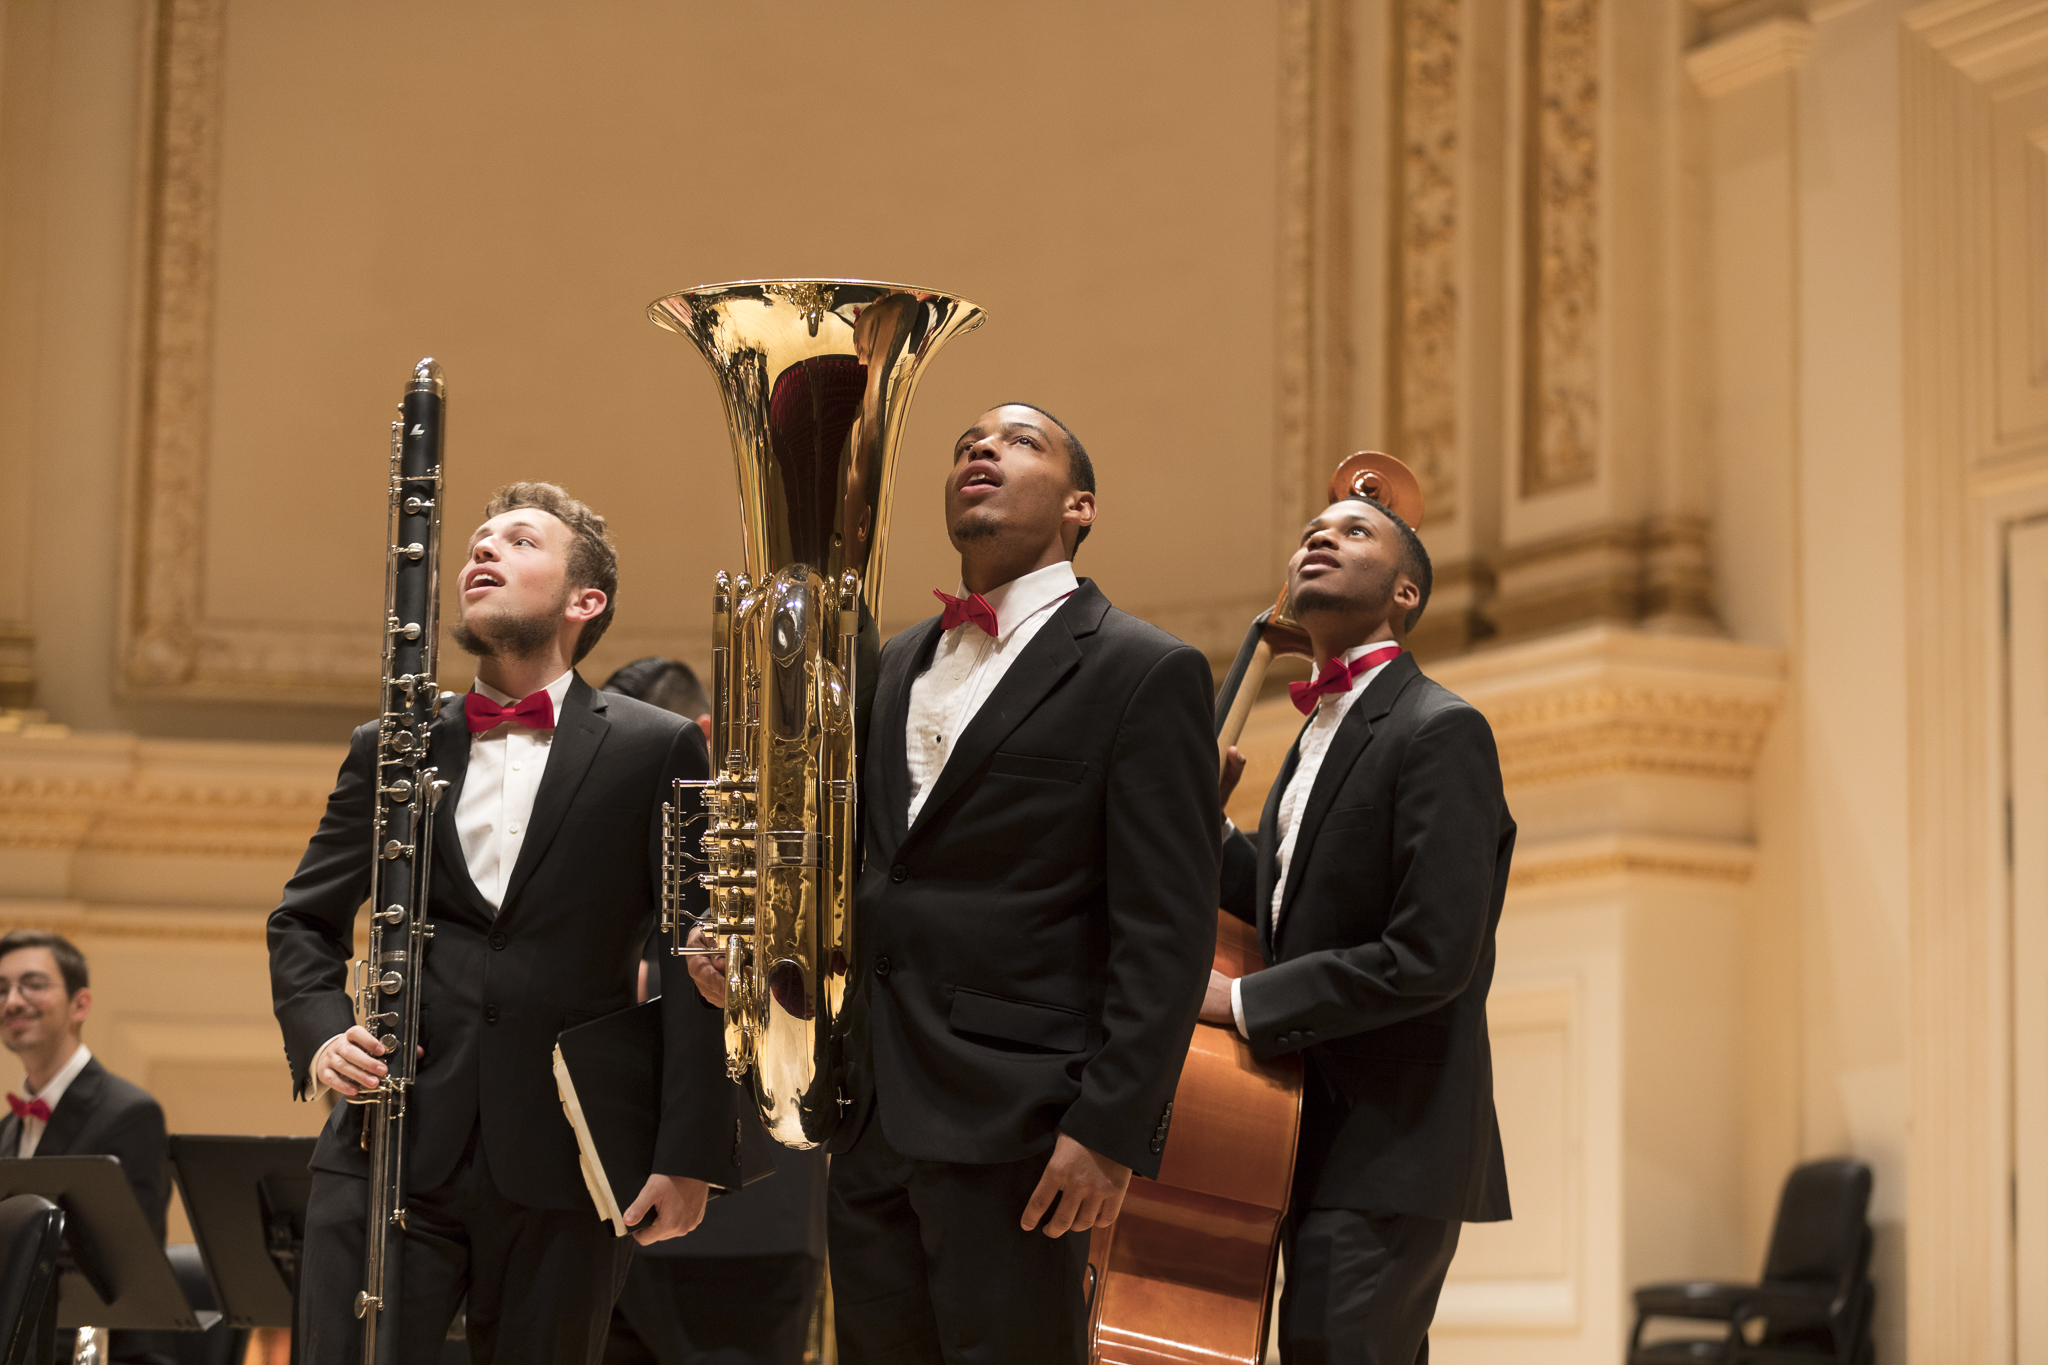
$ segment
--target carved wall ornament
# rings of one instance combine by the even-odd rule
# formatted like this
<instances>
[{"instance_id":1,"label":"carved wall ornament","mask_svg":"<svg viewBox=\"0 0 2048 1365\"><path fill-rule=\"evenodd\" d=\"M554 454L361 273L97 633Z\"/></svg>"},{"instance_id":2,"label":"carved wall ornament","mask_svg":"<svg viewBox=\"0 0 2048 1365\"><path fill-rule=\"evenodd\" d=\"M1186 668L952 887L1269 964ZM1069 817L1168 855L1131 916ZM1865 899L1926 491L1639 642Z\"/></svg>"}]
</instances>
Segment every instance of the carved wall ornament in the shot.
<instances>
[{"instance_id":1,"label":"carved wall ornament","mask_svg":"<svg viewBox=\"0 0 2048 1365\"><path fill-rule=\"evenodd\" d=\"M339 754L317 746L227 746L179 741L144 741L105 735L0 741L0 848L105 855L296 861L323 812Z\"/></svg>"},{"instance_id":2,"label":"carved wall ornament","mask_svg":"<svg viewBox=\"0 0 2048 1365\"><path fill-rule=\"evenodd\" d=\"M1389 383L1400 455L1419 475L1433 519L1441 521L1455 515L1455 457L1457 440L1459 155L1460 0L1405 0L1399 12L1395 75L1399 92L1398 155L1401 192L1394 197L1395 306L1388 312L1396 333L1389 351L1395 370Z\"/></svg>"},{"instance_id":3,"label":"carved wall ornament","mask_svg":"<svg viewBox=\"0 0 2048 1365\"><path fill-rule=\"evenodd\" d=\"M146 167L141 199L145 219L142 297L135 380L122 648L123 677L133 687L153 691L188 682L196 666L202 602L203 504L209 413L220 92L225 0L157 0L153 14Z\"/></svg>"},{"instance_id":4,"label":"carved wall ornament","mask_svg":"<svg viewBox=\"0 0 2048 1365\"><path fill-rule=\"evenodd\" d=\"M1572 487L1596 477L1599 457L1599 37L1599 0L1529 0L1529 39L1526 180L1526 237L1522 495L1531 496Z\"/></svg>"}]
</instances>

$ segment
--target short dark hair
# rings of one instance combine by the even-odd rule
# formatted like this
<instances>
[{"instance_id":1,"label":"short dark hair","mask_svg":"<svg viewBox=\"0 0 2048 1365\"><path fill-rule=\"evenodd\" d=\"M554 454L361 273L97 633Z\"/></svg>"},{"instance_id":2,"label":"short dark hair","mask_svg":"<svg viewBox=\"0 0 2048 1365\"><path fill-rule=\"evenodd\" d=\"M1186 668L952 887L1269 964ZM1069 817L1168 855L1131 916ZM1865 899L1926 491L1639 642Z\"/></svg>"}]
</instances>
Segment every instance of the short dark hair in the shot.
<instances>
[{"instance_id":1,"label":"short dark hair","mask_svg":"<svg viewBox=\"0 0 2048 1365\"><path fill-rule=\"evenodd\" d=\"M44 948L52 953L63 979L67 996L74 996L89 985L89 971L87 962L80 950L67 939L52 931L32 929L14 929L0 936L0 958L23 949Z\"/></svg>"},{"instance_id":2,"label":"short dark hair","mask_svg":"<svg viewBox=\"0 0 2048 1365\"><path fill-rule=\"evenodd\" d=\"M649 656L630 662L617 670L603 683L602 690L633 698L694 720L712 710L711 700L694 672L686 663L657 656Z\"/></svg>"},{"instance_id":3,"label":"short dark hair","mask_svg":"<svg viewBox=\"0 0 2048 1365\"><path fill-rule=\"evenodd\" d=\"M486 521L512 510L530 508L551 514L568 526L574 537L567 561L565 585L572 589L595 587L607 594L604 611L582 625L571 664L578 663L596 646L611 624L616 608L618 575L616 550L608 532L606 519L553 483L528 481L504 485L492 493L483 515Z\"/></svg>"},{"instance_id":4,"label":"short dark hair","mask_svg":"<svg viewBox=\"0 0 2048 1365\"><path fill-rule=\"evenodd\" d=\"M1035 404L1013 400L997 406L1021 406L1036 412L1054 424L1061 432L1066 445L1070 463L1070 477L1075 490L1096 493L1096 480L1091 457L1080 440L1065 423L1045 409ZM1076 553L1092 528L1083 525L1077 536Z\"/></svg>"},{"instance_id":5,"label":"short dark hair","mask_svg":"<svg viewBox=\"0 0 2048 1365\"><path fill-rule=\"evenodd\" d=\"M1360 496L1338 500L1342 502L1360 502L1373 508L1385 517L1397 530L1401 544L1401 554L1397 568L1419 587L1419 602L1406 614L1402 633L1412 632L1421 618L1431 596L1433 577L1433 564L1416 531L1390 508L1374 499Z\"/></svg>"}]
</instances>

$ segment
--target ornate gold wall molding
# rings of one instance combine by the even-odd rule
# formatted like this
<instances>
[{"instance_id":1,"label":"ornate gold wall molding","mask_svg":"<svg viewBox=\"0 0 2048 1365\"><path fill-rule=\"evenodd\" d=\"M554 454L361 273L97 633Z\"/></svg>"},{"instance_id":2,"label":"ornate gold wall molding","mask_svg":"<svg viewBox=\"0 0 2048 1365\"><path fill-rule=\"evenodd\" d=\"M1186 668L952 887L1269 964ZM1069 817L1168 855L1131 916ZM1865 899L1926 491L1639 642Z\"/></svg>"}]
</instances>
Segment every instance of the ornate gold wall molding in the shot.
<instances>
[{"instance_id":1,"label":"ornate gold wall molding","mask_svg":"<svg viewBox=\"0 0 2048 1365\"><path fill-rule=\"evenodd\" d=\"M69 905L16 907L0 905L0 933L19 928L48 929L80 943L89 953L93 942L106 940L265 945L267 937L267 916L262 912L252 912L235 921L211 914L180 911L171 913L125 912L111 913Z\"/></svg>"},{"instance_id":2,"label":"ornate gold wall molding","mask_svg":"<svg viewBox=\"0 0 2048 1365\"><path fill-rule=\"evenodd\" d=\"M1524 406L1521 494L1528 497L1572 487L1595 479L1599 467L1600 313L1599 161L1600 55L1599 0L1529 0L1526 132Z\"/></svg>"},{"instance_id":3,"label":"ornate gold wall molding","mask_svg":"<svg viewBox=\"0 0 2048 1365\"><path fill-rule=\"evenodd\" d=\"M1455 515L1459 336L1459 207L1461 0L1403 0L1397 10L1393 72L1399 94L1396 157L1399 192L1394 198L1392 294L1389 397L1396 452L1415 469L1423 485L1432 520L1446 521Z\"/></svg>"},{"instance_id":4,"label":"ornate gold wall molding","mask_svg":"<svg viewBox=\"0 0 2048 1365\"><path fill-rule=\"evenodd\" d=\"M33 704L35 695L33 656L34 635L31 626L24 622L0 621L0 708L24 708Z\"/></svg>"},{"instance_id":5,"label":"ornate gold wall molding","mask_svg":"<svg viewBox=\"0 0 2048 1365\"><path fill-rule=\"evenodd\" d=\"M1496 593L1486 606L1487 617L1503 639L1525 638L1589 621L1609 621L1622 624L1651 621L1691 630L1711 630L1715 624L1709 523L1700 517L1666 516L1635 522L1610 522L1497 553L1490 562Z\"/></svg>"},{"instance_id":6,"label":"ornate gold wall molding","mask_svg":"<svg viewBox=\"0 0 2048 1365\"><path fill-rule=\"evenodd\" d=\"M191 683L199 667L204 536L203 510L211 370L220 87L225 0L158 0L152 5L139 202L143 218L141 300L136 332L121 653L123 680L138 692L176 691Z\"/></svg>"},{"instance_id":7,"label":"ornate gold wall molding","mask_svg":"<svg viewBox=\"0 0 2048 1365\"><path fill-rule=\"evenodd\" d=\"M1561 841L1518 848L1510 877L1511 890L1525 892L1613 878L1647 878L1728 887L1748 884L1754 872L1755 850L1750 844L1730 841L1666 839L1625 836L1617 838Z\"/></svg>"},{"instance_id":8,"label":"ornate gold wall molding","mask_svg":"<svg viewBox=\"0 0 2048 1365\"><path fill-rule=\"evenodd\" d=\"M1528 787L1599 776L1638 775L1747 783L1779 706L1784 689L1782 656L1772 650L1714 639L1652 634L1607 626L1593 626L1547 639L1489 649L1432 667L1432 676L1484 711L1494 731L1509 794Z\"/></svg>"},{"instance_id":9,"label":"ornate gold wall molding","mask_svg":"<svg viewBox=\"0 0 2048 1365\"><path fill-rule=\"evenodd\" d=\"M1278 309L1276 332L1276 411L1273 532L1276 547L1292 547L1302 521L1321 506L1336 448L1346 439L1353 356L1352 318L1351 51L1349 0L1283 0L1280 7Z\"/></svg>"},{"instance_id":10,"label":"ornate gold wall molding","mask_svg":"<svg viewBox=\"0 0 2048 1365\"><path fill-rule=\"evenodd\" d=\"M242 860L297 859L316 825L339 766L340 750L304 745L233 745L179 741L142 741L116 734L29 738L0 735L0 849L110 856L142 856Z\"/></svg>"}]
</instances>

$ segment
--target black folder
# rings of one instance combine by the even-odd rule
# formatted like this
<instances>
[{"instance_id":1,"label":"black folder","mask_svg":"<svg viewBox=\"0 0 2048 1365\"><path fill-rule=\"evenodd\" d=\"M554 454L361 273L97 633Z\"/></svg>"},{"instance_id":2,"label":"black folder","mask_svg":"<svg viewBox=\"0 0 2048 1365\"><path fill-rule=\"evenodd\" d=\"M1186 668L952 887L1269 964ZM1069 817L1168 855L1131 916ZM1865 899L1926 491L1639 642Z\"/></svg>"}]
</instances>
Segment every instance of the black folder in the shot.
<instances>
[{"instance_id":1,"label":"black folder","mask_svg":"<svg viewBox=\"0 0 2048 1365\"><path fill-rule=\"evenodd\" d=\"M660 998L563 1031L554 1050L554 1070L564 1111L576 1135L586 1184L600 1217L610 1221L619 1237L629 1232L622 1213L637 1198L652 1171L660 1111L664 1046ZM735 1107L732 1177L722 1185L735 1189L773 1173L773 1143L758 1124L739 1124ZM749 1094L721 1096L721 1101L753 1103Z\"/></svg>"}]
</instances>

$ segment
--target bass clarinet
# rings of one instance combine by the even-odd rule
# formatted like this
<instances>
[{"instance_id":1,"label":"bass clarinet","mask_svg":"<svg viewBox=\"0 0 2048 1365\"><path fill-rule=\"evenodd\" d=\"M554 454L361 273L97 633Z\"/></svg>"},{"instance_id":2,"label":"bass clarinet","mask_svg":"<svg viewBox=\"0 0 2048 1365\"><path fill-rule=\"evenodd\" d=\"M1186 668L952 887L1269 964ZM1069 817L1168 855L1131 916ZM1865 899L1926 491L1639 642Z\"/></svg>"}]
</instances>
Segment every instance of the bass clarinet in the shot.
<instances>
[{"instance_id":1,"label":"bass clarinet","mask_svg":"<svg viewBox=\"0 0 2048 1365\"><path fill-rule=\"evenodd\" d=\"M407 385L391 438L383 668L373 827L371 919L366 957L356 964L356 1009L361 1025L380 1040L388 1073L376 1087L363 1089L351 1102L365 1106L363 1141L370 1158L365 1283L357 1298L364 1365L390 1365L396 1345L384 1323L388 1287L396 1283L405 1229L404 1153L406 1105L416 1071L425 949L434 929L428 921L435 808L446 786L426 763L431 728L440 706L435 669L445 395L439 363L429 357L418 362Z\"/></svg>"}]
</instances>

